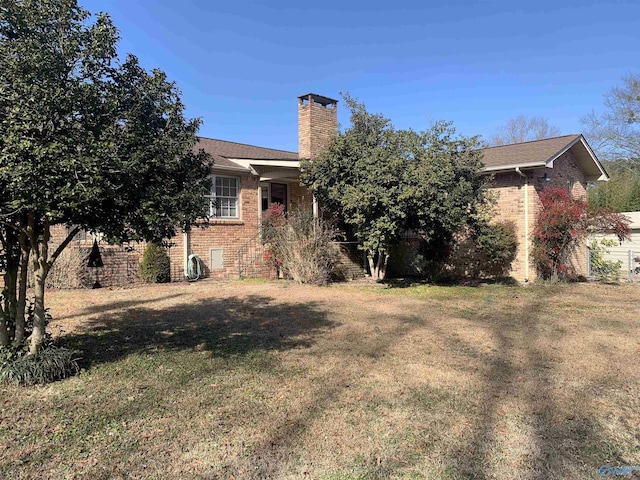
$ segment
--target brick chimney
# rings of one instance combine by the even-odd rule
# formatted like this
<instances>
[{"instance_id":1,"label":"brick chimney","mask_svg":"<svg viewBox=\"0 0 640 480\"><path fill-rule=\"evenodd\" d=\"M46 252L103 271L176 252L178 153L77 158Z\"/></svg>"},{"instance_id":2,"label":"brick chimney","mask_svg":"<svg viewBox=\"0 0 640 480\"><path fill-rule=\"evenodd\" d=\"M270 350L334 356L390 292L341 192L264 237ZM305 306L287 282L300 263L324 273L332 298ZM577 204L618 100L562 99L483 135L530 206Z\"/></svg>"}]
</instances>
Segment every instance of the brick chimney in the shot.
<instances>
[{"instance_id":1,"label":"brick chimney","mask_svg":"<svg viewBox=\"0 0 640 480\"><path fill-rule=\"evenodd\" d=\"M310 93L298 97L299 154L299 158L303 158L312 159L317 158L321 151L326 147L337 132L337 100Z\"/></svg>"}]
</instances>

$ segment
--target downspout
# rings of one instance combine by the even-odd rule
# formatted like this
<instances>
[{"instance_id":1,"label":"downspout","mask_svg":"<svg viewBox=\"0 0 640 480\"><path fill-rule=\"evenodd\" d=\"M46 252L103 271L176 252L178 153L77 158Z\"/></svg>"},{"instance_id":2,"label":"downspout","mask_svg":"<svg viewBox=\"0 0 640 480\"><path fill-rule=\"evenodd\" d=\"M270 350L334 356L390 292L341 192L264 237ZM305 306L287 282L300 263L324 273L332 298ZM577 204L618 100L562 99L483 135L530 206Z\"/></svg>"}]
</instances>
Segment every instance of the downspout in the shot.
<instances>
[{"instance_id":1,"label":"downspout","mask_svg":"<svg viewBox=\"0 0 640 480\"><path fill-rule=\"evenodd\" d=\"M524 280L526 285L529 281L529 202L528 187L529 183L528 180L528 176L521 171L519 167L515 167L515 172L519 175L524 178L524 200L525 220L525 224L524 228L525 232L524 250L525 254L525 276Z\"/></svg>"},{"instance_id":2,"label":"downspout","mask_svg":"<svg viewBox=\"0 0 640 480\"><path fill-rule=\"evenodd\" d=\"M183 269L183 274L185 278L188 278L187 271L188 273L188 268L189 246L189 233L184 231L183 236L183 254L184 260L183 265L184 271Z\"/></svg>"}]
</instances>

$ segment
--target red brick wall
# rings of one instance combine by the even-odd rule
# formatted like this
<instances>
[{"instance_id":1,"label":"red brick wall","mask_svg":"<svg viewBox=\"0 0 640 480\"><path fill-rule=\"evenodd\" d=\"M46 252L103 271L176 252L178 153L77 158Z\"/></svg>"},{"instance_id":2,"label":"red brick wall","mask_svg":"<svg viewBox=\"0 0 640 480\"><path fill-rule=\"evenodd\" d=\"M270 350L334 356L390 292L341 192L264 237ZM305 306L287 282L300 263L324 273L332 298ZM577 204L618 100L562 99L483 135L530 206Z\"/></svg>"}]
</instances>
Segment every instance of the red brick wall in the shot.
<instances>
[{"instance_id":1,"label":"red brick wall","mask_svg":"<svg viewBox=\"0 0 640 480\"><path fill-rule=\"evenodd\" d=\"M297 183L292 183L289 188L290 198L290 211L311 211L313 207L313 197L311 193L308 189L301 185Z\"/></svg>"},{"instance_id":2,"label":"red brick wall","mask_svg":"<svg viewBox=\"0 0 640 480\"><path fill-rule=\"evenodd\" d=\"M270 278L275 274L273 268L264 261L264 252L259 245L258 237L259 231L259 214L260 202L257 176L243 175L240 179L240 206L239 219L210 219L207 225L201 224L190 232L188 246L189 254L196 254L204 264L204 276L212 278L238 278L238 251L253 240L251 248L244 250L246 256L256 260L256 264L247 272L247 276ZM184 235L179 235L172 240L174 244L170 250L170 255L172 266L172 279L177 281L184 278ZM309 191L298 184L291 183L289 190L289 209L294 210L299 209L308 210L312 209L312 197ZM210 265L210 251L214 248L223 250L223 268L218 270L211 270Z\"/></svg>"},{"instance_id":3,"label":"red brick wall","mask_svg":"<svg viewBox=\"0 0 640 480\"><path fill-rule=\"evenodd\" d=\"M236 278L238 274L238 250L251 239L257 237L259 221L258 211L259 205L258 178L251 175L240 175L239 214L239 219L211 219L206 223L201 223L188 234L188 253L197 255L201 259L204 269L204 277L217 278ZM172 241L173 245L169 252L172 266L173 281L178 281L185 278L184 267L184 235L179 234ZM210 265L210 250L214 248L223 250L223 268L211 270Z\"/></svg>"},{"instance_id":4,"label":"red brick wall","mask_svg":"<svg viewBox=\"0 0 640 480\"><path fill-rule=\"evenodd\" d=\"M550 185L568 187L573 183L571 191L576 198L586 199L586 182L583 174L578 167L571 152L567 152L554 161L553 168L544 168L525 171L529 179L528 195L529 207L529 238L525 237L524 192L524 179L514 172L499 174L495 176L495 182L491 190L498 194L496 213L496 220L512 220L516 225L519 243L518 253L512 267L511 275L517 280L521 282L525 280L525 242L528 242L531 253L531 236L535 223L536 214L540 207L539 195L542 189ZM578 249L573 259L573 265L578 274L586 274L587 253L586 245ZM529 254L529 280L534 281L537 275ZM539 180L545 173L552 179L548 182Z\"/></svg>"},{"instance_id":5,"label":"red brick wall","mask_svg":"<svg viewBox=\"0 0 640 480\"><path fill-rule=\"evenodd\" d=\"M299 127L298 138L299 136L299 157L302 159L314 159L327 147L330 141L337 133L337 104L325 106L313 101L306 103L299 99L298 111Z\"/></svg>"},{"instance_id":6,"label":"red brick wall","mask_svg":"<svg viewBox=\"0 0 640 480\"><path fill-rule=\"evenodd\" d=\"M554 161L553 169L548 172L552 180L547 184L571 188L572 195L576 198L586 201L587 197L586 187L587 185L584 175L577 165L574 156L569 151ZM587 275L587 261L588 251L586 241L575 251L571 259L572 265L578 275Z\"/></svg>"},{"instance_id":7,"label":"red brick wall","mask_svg":"<svg viewBox=\"0 0 640 480\"><path fill-rule=\"evenodd\" d=\"M530 241L530 235L533 230L535 215L535 201L537 197L535 190L535 177L530 172L526 172L529 178L529 184L527 188L529 209L529 239L526 235L525 220L525 192L524 179L515 172L511 172L496 175L491 191L498 195L495 220L500 221L512 221L515 225L519 244L516 258L512 265L511 276L522 283L527 275L525 265L525 243ZM528 279L533 280L534 271L530 261Z\"/></svg>"},{"instance_id":8,"label":"red brick wall","mask_svg":"<svg viewBox=\"0 0 640 480\"><path fill-rule=\"evenodd\" d=\"M253 249L244 253L254 260L246 275L255 277L272 278L276 270L264 260L264 251L257 240L259 229L259 194L257 177L248 174L240 176L239 219L211 219L206 223L200 223L189 232L188 245L188 254L195 254L201 259L203 267L203 277L226 279L238 277L238 251L254 238ZM100 242L104 266L98 270L86 267L86 261L78 262L81 266L69 286L91 287L97 275L102 286L109 286L140 283L139 266L144 251L145 243L137 243L124 246L111 246ZM185 279L184 264L184 234L180 231L172 240L168 252L171 262L171 281L181 281ZM289 189L290 210L312 210L312 196L308 190L300 185L292 183ZM66 248L77 249L85 260L90 251L93 240L90 235L88 241L74 241ZM223 249L223 268L211 270L210 262L210 249ZM58 245L66 236L66 227L56 225L52 230L52 245Z\"/></svg>"},{"instance_id":9,"label":"red brick wall","mask_svg":"<svg viewBox=\"0 0 640 480\"><path fill-rule=\"evenodd\" d=\"M337 281L347 281L364 277L367 273L365 253L358 248L358 242L332 242L331 246L336 256L336 263L333 268L331 275L332 280Z\"/></svg>"},{"instance_id":10,"label":"red brick wall","mask_svg":"<svg viewBox=\"0 0 640 480\"><path fill-rule=\"evenodd\" d=\"M99 242L99 248L104 266L98 268L88 267L87 263L93 244L93 236L87 235L85 240L78 236L69 244L55 263L47 281L48 285L61 288L92 287L96 279L104 287L142 283L139 274L139 268L146 243L142 242L135 242L124 245L109 245L103 242ZM60 225L56 225L51 228L51 251L67 237L67 227ZM75 270L64 275L53 270L62 268Z\"/></svg>"}]
</instances>

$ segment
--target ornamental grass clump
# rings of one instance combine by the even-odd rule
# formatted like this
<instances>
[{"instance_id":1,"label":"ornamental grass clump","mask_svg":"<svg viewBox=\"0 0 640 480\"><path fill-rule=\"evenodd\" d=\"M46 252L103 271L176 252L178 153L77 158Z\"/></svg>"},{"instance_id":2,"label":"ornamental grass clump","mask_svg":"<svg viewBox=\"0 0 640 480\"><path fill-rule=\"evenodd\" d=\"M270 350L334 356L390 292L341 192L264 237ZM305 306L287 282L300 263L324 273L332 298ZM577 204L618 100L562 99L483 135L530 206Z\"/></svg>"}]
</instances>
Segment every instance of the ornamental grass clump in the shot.
<instances>
[{"instance_id":1,"label":"ornamental grass clump","mask_svg":"<svg viewBox=\"0 0 640 480\"><path fill-rule=\"evenodd\" d=\"M75 352L54 344L50 334L47 334L42 347L36 354L29 354L29 345L28 336L33 332L34 310L33 302L27 308L27 318L25 322L25 332L27 336L25 340L20 342L15 342L8 346L0 347L0 383L12 383L20 385L29 385L44 384L78 374L80 369ZM46 324L50 323L51 317L47 309L45 313Z\"/></svg>"},{"instance_id":2,"label":"ornamental grass clump","mask_svg":"<svg viewBox=\"0 0 640 480\"><path fill-rule=\"evenodd\" d=\"M27 355L27 349L23 346L18 348L4 347L0 348L0 383L13 383L21 385L27 385L44 384L78 374L80 370L76 356L73 352L65 348L50 344L43 347L35 355Z\"/></svg>"},{"instance_id":3,"label":"ornamental grass clump","mask_svg":"<svg viewBox=\"0 0 640 480\"><path fill-rule=\"evenodd\" d=\"M265 217L262 227L263 242L267 245L267 257L285 278L289 278L298 283L321 285L326 285L329 281L332 270L335 264L336 254L330 245L336 232L324 219L315 218L311 212L301 211L285 214L283 205L272 204Z\"/></svg>"}]
</instances>

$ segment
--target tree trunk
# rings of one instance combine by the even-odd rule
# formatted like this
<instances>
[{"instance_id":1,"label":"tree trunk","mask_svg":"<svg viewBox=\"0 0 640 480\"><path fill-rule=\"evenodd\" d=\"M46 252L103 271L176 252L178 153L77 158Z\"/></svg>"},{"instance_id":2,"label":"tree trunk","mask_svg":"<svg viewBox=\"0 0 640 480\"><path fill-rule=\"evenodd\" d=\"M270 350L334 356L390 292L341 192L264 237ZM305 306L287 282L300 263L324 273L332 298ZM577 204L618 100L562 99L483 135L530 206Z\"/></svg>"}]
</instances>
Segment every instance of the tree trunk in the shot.
<instances>
[{"instance_id":1,"label":"tree trunk","mask_svg":"<svg viewBox=\"0 0 640 480\"><path fill-rule=\"evenodd\" d=\"M18 291L16 311L15 322L15 327L14 342L23 342L24 338L26 302L26 294L27 288L30 248L25 234L21 233L20 239L21 253L21 259L18 283Z\"/></svg>"},{"instance_id":2,"label":"tree trunk","mask_svg":"<svg viewBox=\"0 0 640 480\"><path fill-rule=\"evenodd\" d=\"M377 274L376 265L374 261L374 257L373 254L369 251L367 251L367 258L369 265L369 267L372 278L377 279Z\"/></svg>"},{"instance_id":3,"label":"tree trunk","mask_svg":"<svg viewBox=\"0 0 640 480\"><path fill-rule=\"evenodd\" d=\"M30 345L29 354L32 355L37 353L44 342L45 336L45 308L44 304L45 290L45 282L48 270L45 262L39 262L40 266L34 272L34 308L33 331L30 338Z\"/></svg>"},{"instance_id":4,"label":"tree trunk","mask_svg":"<svg viewBox=\"0 0 640 480\"><path fill-rule=\"evenodd\" d=\"M33 329L30 339L29 355L33 355L37 353L44 342L46 325L45 318L45 282L50 266L49 262L48 245L50 237L50 225L48 217L44 216L42 224L42 241L38 237L35 214L29 215L29 224L27 230L33 256L32 260L34 279L34 310Z\"/></svg>"},{"instance_id":5,"label":"tree trunk","mask_svg":"<svg viewBox=\"0 0 640 480\"><path fill-rule=\"evenodd\" d=\"M372 278L379 280L383 280L385 276L387 263L389 256L386 252L377 251L374 255L371 251L367 251L367 257Z\"/></svg>"},{"instance_id":6,"label":"tree trunk","mask_svg":"<svg viewBox=\"0 0 640 480\"><path fill-rule=\"evenodd\" d=\"M4 312L5 326L9 339L13 338L13 332L15 324L17 301L16 295L17 289L17 279L20 260L19 234L14 228L8 227L2 239L2 248L4 249L6 265L4 276L4 288L2 294L4 298Z\"/></svg>"},{"instance_id":7,"label":"tree trunk","mask_svg":"<svg viewBox=\"0 0 640 480\"><path fill-rule=\"evenodd\" d=\"M385 277L386 275L386 270L388 263L389 256L385 251L385 253L381 255L383 257L381 265L379 269L379 277L382 281Z\"/></svg>"},{"instance_id":8,"label":"tree trunk","mask_svg":"<svg viewBox=\"0 0 640 480\"><path fill-rule=\"evenodd\" d=\"M13 338L13 332L15 324L17 306L16 289L17 285L18 265L14 263L15 258L10 261L7 257L7 269L4 276L5 287L3 291L4 301L4 310L5 326L9 338Z\"/></svg>"},{"instance_id":9,"label":"tree trunk","mask_svg":"<svg viewBox=\"0 0 640 480\"><path fill-rule=\"evenodd\" d=\"M67 236L65 240L56 248L53 254L49 255L50 225L50 219L45 215L42 221L42 239L40 242L37 233L35 216L33 214L29 216L29 223L27 231L31 254L33 255L32 261L34 277L34 318L33 331L30 338L30 345L29 354L32 355L37 353L45 339L46 332L45 289L45 284L47 276L54 262L79 231L79 227L74 227Z\"/></svg>"},{"instance_id":10,"label":"tree trunk","mask_svg":"<svg viewBox=\"0 0 640 480\"><path fill-rule=\"evenodd\" d=\"M0 304L0 347L6 347L10 344L9 337L7 327L6 317L5 315L4 308Z\"/></svg>"}]
</instances>

